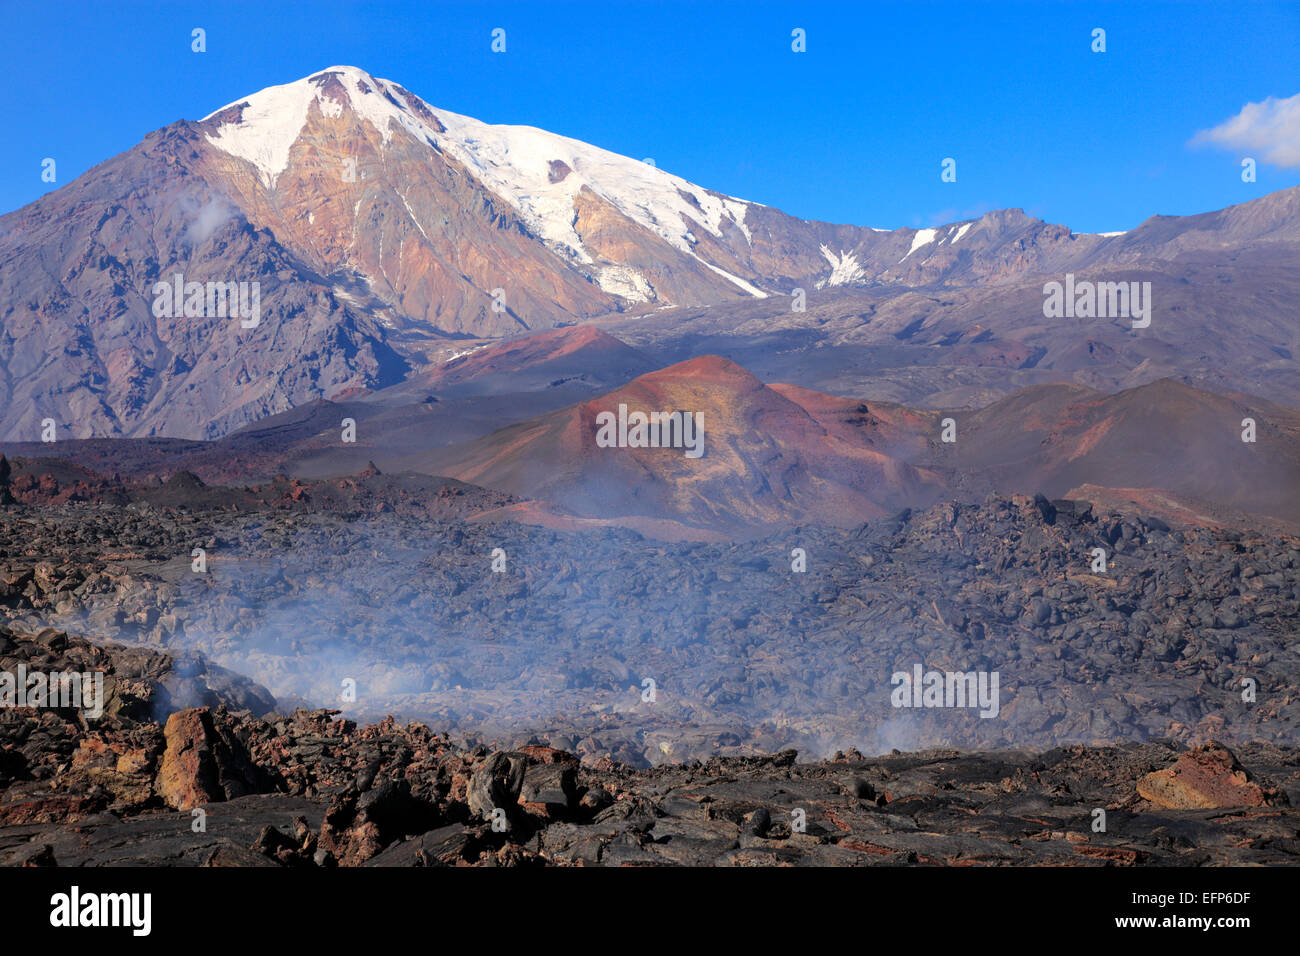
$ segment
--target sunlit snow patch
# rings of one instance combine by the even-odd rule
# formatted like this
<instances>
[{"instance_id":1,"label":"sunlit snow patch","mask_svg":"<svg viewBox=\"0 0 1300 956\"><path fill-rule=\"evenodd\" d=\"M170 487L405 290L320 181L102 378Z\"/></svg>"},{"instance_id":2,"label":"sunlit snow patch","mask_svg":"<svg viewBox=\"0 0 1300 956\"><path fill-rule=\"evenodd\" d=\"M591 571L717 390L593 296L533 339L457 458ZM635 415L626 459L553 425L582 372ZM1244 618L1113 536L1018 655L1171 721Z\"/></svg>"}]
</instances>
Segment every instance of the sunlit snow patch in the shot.
<instances>
[{"instance_id":1,"label":"sunlit snow patch","mask_svg":"<svg viewBox=\"0 0 1300 956\"><path fill-rule=\"evenodd\" d=\"M919 248L933 242L938 233L938 229L922 229L917 232L914 237L909 251L899 260L900 264L904 260Z\"/></svg>"}]
</instances>

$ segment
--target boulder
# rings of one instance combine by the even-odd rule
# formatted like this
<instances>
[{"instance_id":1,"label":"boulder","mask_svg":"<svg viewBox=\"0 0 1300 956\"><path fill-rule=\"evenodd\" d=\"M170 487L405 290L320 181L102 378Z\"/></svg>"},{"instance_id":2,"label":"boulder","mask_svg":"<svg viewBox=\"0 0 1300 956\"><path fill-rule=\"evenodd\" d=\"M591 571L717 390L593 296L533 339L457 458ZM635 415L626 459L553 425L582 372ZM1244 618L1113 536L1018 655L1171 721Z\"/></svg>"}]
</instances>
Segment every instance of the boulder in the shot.
<instances>
[{"instance_id":1,"label":"boulder","mask_svg":"<svg viewBox=\"0 0 1300 956\"><path fill-rule=\"evenodd\" d=\"M1137 783L1138 794L1147 800L1165 809L1206 809L1265 806L1269 796L1259 785L1251 781L1228 749L1216 743L1209 743L1181 755L1172 767L1148 774Z\"/></svg>"},{"instance_id":2,"label":"boulder","mask_svg":"<svg viewBox=\"0 0 1300 956\"><path fill-rule=\"evenodd\" d=\"M491 821L495 809L500 808L508 810L517 803L527 767L527 759L521 754L494 752L481 762L471 776L468 787L467 800L470 811L486 820Z\"/></svg>"},{"instance_id":3,"label":"boulder","mask_svg":"<svg viewBox=\"0 0 1300 956\"><path fill-rule=\"evenodd\" d=\"M164 728L165 747L154 787L159 796L173 809L186 810L208 803L226 800L265 789L266 784L237 739L220 733L208 708L193 708L172 713Z\"/></svg>"}]
</instances>

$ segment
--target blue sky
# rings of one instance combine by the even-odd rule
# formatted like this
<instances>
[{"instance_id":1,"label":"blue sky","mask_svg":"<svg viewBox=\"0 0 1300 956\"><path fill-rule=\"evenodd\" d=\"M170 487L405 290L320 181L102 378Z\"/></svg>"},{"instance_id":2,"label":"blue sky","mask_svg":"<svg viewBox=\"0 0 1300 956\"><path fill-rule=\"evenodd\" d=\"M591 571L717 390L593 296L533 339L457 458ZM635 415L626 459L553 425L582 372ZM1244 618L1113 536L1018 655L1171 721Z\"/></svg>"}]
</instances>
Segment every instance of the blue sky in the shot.
<instances>
[{"instance_id":1,"label":"blue sky","mask_svg":"<svg viewBox=\"0 0 1300 956\"><path fill-rule=\"evenodd\" d=\"M923 226L1011 206L1082 232L1129 229L1152 214L1186 214L1215 209L1300 183L1300 169L1259 163L1257 183L1242 183L1239 163L1249 148L1188 145L1197 132L1224 123L1248 103L1300 95L1300 3L1143 3L868 3L477 2L142 2L5 3L0 49L10 77L0 110L0 212L15 209L137 143L147 132L179 119L194 119L262 87L294 80L333 64L351 64L402 84L430 103L485 120L537 126L639 158L705 186L808 218L881 227ZM190 30L206 29L207 53L191 53ZM957 159L957 183L940 182L940 162ZM57 159L57 184L40 181L45 156ZM791 30L806 29L807 53L791 52ZM1090 51L1093 28L1106 29L1107 53ZM491 53L490 32L506 29L506 53Z\"/></svg>"}]
</instances>

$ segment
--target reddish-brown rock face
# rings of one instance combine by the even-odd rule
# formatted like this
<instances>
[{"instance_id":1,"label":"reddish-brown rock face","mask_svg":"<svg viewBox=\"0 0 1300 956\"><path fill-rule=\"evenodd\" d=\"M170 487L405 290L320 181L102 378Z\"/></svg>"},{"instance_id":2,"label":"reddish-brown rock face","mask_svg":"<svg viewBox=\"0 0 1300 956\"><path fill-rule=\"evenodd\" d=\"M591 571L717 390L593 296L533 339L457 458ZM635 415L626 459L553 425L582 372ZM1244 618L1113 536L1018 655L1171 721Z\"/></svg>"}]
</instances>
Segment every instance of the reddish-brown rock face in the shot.
<instances>
[{"instance_id":1,"label":"reddish-brown rock face","mask_svg":"<svg viewBox=\"0 0 1300 956\"><path fill-rule=\"evenodd\" d=\"M1182 754L1172 767L1149 774L1140 780L1137 787L1139 795L1157 805L1170 809L1208 809L1264 806L1269 802L1268 795L1259 785L1251 781L1232 753L1219 744L1211 743Z\"/></svg>"},{"instance_id":2,"label":"reddish-brown rock face","mask_svg":"<svg viewBox=\"0 0 1300 956\"><path fill-rule=\"evenodd\" d=\"M924 444L918 429L897 407L881 406L878 418L862 404L788 386L770 387L737 364L716 356L704 356L641 376L604 396L507 427L471 442L432 450L420 458L420 467L476 484L507 489L528 487L530 495L561 504L578 514L668 516L702 528L777 522L794 514L814 520L853 523L898 509L902 502L933 501L942 489L937 474L877 449L895 449L907 442ZM618 416L620 408L643 414L675 411L692 417L692 434L673 447L601 446L602 415Z\"/></svg>"},{"instance_id":3,"label":"reddish-brown rock face","mask_svg":"<svg viewBox=\"0 0 1300 956\"><path fill-rule=\"evenodd\" d=\"M212 741L215 733L212 727L210 713L202 709L190 709L172 714L167 721L164 733L166 746L156 784L160 796L174 809L187 810L222 798L216 783L215 758L212 751Z\"/></svg>"},{"instance_id":4,"label":"reddish-brown rock face","mask_svg":"<svg viewBox=\"0 0 1300 956\"><path fill-rule=\"evenodd\" d=\"M154 784L156 792L170 806L179 810L188 810L207 803L227 800L258 790L258 774L239 742L217 728L210 708L191 708L170 714L164 729L165 747Z\"/></svg>"},{"instance_id":5,"label":"reddish-brown rock face","mask_svg":"<svg viewBox=\"0 0 1300 956\"><path fill-rule=\"evenodd\" d=\"M556 319L617 311L621 302L566 267L532 237L509 205L483 187L455 157L441 152L411 130L368 117L352 99L381 99L390 112L409 116L435 133L442 126L417 97L386 95L360 77L345 84L337 71L328 71L301 82L320 92L308 102L302 125L287 154L287 164L272 180L244 157L220 149L230 128L221 113L201 124L209 146L202 151L199 163L212 177L233 187L239 206L255 225L268 229L324 276L356 284L356 296L375 300L423 330L499 337L553 324Z\"/></svg>"}]
</instances>

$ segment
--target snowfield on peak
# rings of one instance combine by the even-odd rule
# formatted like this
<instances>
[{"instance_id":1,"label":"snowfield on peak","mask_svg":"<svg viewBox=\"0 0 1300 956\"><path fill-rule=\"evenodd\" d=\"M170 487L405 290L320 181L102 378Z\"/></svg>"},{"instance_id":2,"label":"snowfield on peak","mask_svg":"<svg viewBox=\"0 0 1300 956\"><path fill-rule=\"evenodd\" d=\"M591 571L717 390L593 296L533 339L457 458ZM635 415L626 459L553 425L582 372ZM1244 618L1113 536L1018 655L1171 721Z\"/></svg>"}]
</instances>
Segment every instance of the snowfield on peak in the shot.
<instances>
[{"instance_id":1,"label":"snowfield on peak","mask_svg":"<svg viewBox=\"0 0 1300 956\"><path fill-rule=\"evenodd\" d=\"M908 252L899 261L903 261L919 248L933 242L938 233L938 229L930 228L919 230L914 236Z\"/></svg>"},{"instance_id":2,"label":"snowfield on peak","mask_svg":"<svg viewBox=\"0 0 1300 956\"><path fill-rule=\"evenodd\" d=\"M275 181L288 165L291 147L298 137L313 101L322 101L322 111L326 116L341 114L341 107L325 98L317 87L304 80L289 84L269 87L252 96L226 105L203 118L204 123L227 109L245 104L241 121L223 124L215 135L205 134L206 140L214 147L251 163L258 171L264 185L269 189L274 188Z\"/></svg>"},{"instance_id":3,"label":"snowfield on peak","mask_svg":"<svg viewBox=\"0 0 1300 956\"><path fill-rule=\"evenodd\" d=\"M437 109L433 110L448 131L436 137L438 144L470 168L488 188L510 201L521 217L547 241L575 251L585 263L591 261L572 225L574 197L586 186L632 220L683 252L693 252L689 219L720 238L724 221L729 221L750 240L745 223L746 201L718 195L646 163L532 127L487 124L471 118ZM552 183L551 162L561 161L570 171Z\"/></svg>"},{"instance_id":4,"label":"snowfield on peak","mask_svg":"<svg viewBox=\"0 0 1300 956\"><path fill-rule=\"evenodd\" d=\"M855 253L842 250L838 256L824 244L820 244L820 252L830 265L832 270L831 275L825 279L819 281L816 287L821 288L846 285L864 277L866 272L858 262Z\"/></svg>"},{"instance_id":5,"label":"snowfield on peak","mask_svg":"<svg viewBox=\"0 0 1300 956\"><path fill-rule=\"evenodd\" d=\"M752 241L745 219L748 202L706 190L646 163L533 127L491 124L431 106L391 81L379 79L355 67L336 66L286 85L269 87L209 114L204 121L243 103L242 119L223 124L205 137L212 146L254 164L268 190L288 165L290 150L304 126L313 101L325 116L338 117L346 105L379 130L385 144L391 141L393 123L447 153L467 167L486 188L506 200L534 233L564 258L586 265L594 262L574 228L574 199L584 187L681 252L695 256L692 224L720 238L726 223ZM641 282L620 271L598 270L597 281L640 298L648 293ZM320 78L334 73L346 93L348 104L337 103ZM417 114L421 106L435 116L445 131L426 124ZM757 296L761 290L728 275L735 284Z\"/></svg>"}]
</instances>

